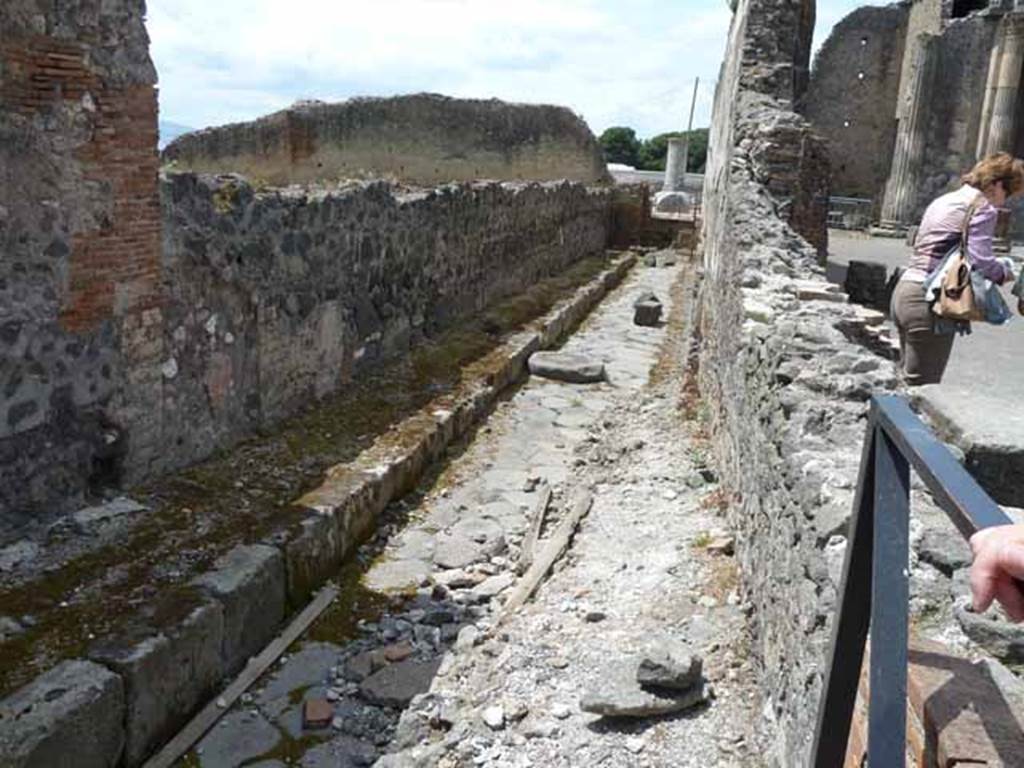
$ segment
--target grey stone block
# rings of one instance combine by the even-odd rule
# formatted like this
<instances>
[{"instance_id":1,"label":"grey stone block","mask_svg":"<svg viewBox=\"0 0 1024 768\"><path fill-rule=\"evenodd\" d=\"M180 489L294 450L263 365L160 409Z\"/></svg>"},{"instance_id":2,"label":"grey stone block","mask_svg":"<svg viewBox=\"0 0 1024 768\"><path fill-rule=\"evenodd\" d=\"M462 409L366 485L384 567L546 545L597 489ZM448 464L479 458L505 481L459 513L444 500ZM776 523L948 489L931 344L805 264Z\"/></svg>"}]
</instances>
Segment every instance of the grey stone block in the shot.
<instances>
[{"instance_id":1,"label":"grey stone block","mask_svg":"<svg viewBox=\"0 0 1024 768\"><path fill-rule=\"evenodd\" d=\"M214 570L199 577L195 583L224 606L224 634L222 646L222 657L225 670L229 673L236 672L244 666L248 658L257 654L273 637L278 626L285 617L285 577L283 556L277 548L261 545L236 547L216 561Z\"/></svg>"},{"instance_id":2,"label":"grey stone block","mask_svg":"<svg viewBox=\"0 0 1024 768\"><path fill-rule=\"evenodd\" d=\"M360 692L367 701L382 706L397 708L406 706L416 695L428 691L442 659L437 658L424 662L416 661L411 659L387 666L369 677L360 685Z\"/></svg>"},{"instance_id":3,"label":"grey stone block","mask_svg":"<svg viewBox=\"0 0 1024 768\"><path fill-rule=\"evenodd\" d=\"M914 389L913 398L916 406L931 418L941 438L960 448L966 457L966 468L978 482L998 503L1011 506L1024 506L1024 483L1020 482L1024 466L1024 414L1017 408L1008 407L1004 398L982 391L972 384L943 383L938 385L928 385Z\"/></svg>"},{"instance_id":4,"label":"grey stone block","mask_svg":"<svg viewBox=\"0 0 1024 768\"><path fill-rule=\"evenodd\" d=\"M125 697L122 679L102 666L86 661L76 660L63 662L0 702L0 763L7 768L112 768L119 764L124 744Z\"/></svg>"},{"instance_id":5,"label":"grey stone block","mask_svg":"<svg viewBox=\"0 0 1024 768\"><path fill-rule=\"evenodd\" d=\"M343 549L336 517L332 514L312 513L303 519L284 546L288 601L293 606L301 606L307 601L311 593L336 572L341 560Z\"/></svg>"},{"instance_id":6,"label":"grey stone block","mask_svg":"<svg viewBox=\"0 0 1024 768\"><path fill-rule=\"evenodd\" d=\"M634 309L634 324L647 327L655 327L659 325L662 312L662 304L651 301L638 303Z\"/></svg>"},{"instance_id":7,"label":"grey stone block","mask_svg":"<svg viewBox=\"0 0 1024 768\"><path fill-rule=\"evenodd\" d=\"M602 381L605 377L604 364L576 355L559 352L539 352L532 355L529 360L529 369L532 374L546 378L573 383L592 383Z\"/></svg>"},{"instance_id":8,"label":"grey stone block","mask_svg":"<svg viewBox=\"0 0 1024 768\"><path fill-rule=\"evenodd\" d=\"M221 659L223 636L223 609L219 603L198 601L194 598L182 598L180 605L162 604L152 613L163 618L163 628L156 628L140 622L119 635L99 643L89 656L118 673L124 681L127 712L126 723L126 742L124 762L128 768L139 765L157 748L172 737L203 704L215 694L224 672Z\"/></svg>"}]
</instances>

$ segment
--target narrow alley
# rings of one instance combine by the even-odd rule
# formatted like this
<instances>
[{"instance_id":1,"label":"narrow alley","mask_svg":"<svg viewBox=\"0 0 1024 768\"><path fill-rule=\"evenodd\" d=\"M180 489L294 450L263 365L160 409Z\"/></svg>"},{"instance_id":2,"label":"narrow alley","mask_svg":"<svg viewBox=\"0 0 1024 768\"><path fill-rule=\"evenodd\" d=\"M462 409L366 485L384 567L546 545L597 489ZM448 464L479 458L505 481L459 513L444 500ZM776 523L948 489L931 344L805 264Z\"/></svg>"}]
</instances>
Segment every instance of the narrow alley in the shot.
<instances>
[{"instance_id":1,"label":"narrow alley","mask_svg":"<svg viewBox=\"0 0 1024 768\"><path fill-rule=\"evenodd\" d=\"M672 252L661 252L634 270L559 351L605 367L604 382L573 383L532 375L414 496L390 507L375 538L358 554L367 571L349 567L341 577L342 597L309 629L304 638L194 749L185 762L206 767L296 765L465 766L618 766L757 765L759 707L746 649L745 617L737 596L730 538L722 532L714 474L706 465L700 437L701 410L684 396L683 386L693 274ZM526 561L538 559L566 527L576 536L525 606L505 605L530 577ZM674 690L638 684L636 668L643 658L661 656L670 666L686 656L685 684ZM668 321L655 328L635 325L633 303L648 291L664 302ZM569 515L588 510L577 527ZM310 712L320 709L325 717L312 724Z\"/></svg>"}]
</instances>

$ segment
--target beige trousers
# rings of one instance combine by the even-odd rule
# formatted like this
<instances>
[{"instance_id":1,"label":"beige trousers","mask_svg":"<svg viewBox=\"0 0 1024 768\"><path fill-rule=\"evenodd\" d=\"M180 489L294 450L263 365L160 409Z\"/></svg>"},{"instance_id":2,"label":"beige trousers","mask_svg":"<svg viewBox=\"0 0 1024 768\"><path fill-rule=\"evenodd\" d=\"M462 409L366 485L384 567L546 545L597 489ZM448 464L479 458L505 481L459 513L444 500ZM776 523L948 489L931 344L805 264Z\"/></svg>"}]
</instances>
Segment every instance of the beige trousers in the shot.
<instances>
[{"instance_id":1,"label":"beige trousers","mask_svg":"<svg viewBox=\"0 0 1024 768\"><path fill-rule=\"evenodd\" d=\"M933 330L933 314L925 298L922 284L908 281L899 281L892 296L891 313L899 332L902 371L908 386L940 383L951 353L955 334L936 334Z\"/></svg>"}]
</instances>

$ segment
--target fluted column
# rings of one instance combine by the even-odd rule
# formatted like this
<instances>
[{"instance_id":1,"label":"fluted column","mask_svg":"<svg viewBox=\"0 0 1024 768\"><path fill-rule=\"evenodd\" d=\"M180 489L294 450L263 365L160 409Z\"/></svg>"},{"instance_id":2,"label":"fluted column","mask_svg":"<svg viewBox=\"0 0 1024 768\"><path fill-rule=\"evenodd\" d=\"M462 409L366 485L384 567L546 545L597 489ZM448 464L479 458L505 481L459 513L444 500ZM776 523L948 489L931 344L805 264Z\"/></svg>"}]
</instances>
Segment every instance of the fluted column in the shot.
<instances>
[{"instance_id":1,"label":"fluted column","mask_svg":"<svg viewBox=\"0 0 1024 768\"><path fill-rule=\"evenodd\" d=\"M910 79L904 92L904 103L900 105L899 119L890 174L886 186L881 212L881 223L883 228L898 230L905 229L917 203L925 146L929 112L931 108L930 95L935 66L935 57L934 35L920 35L914 61L909 75Z\"/></svg>"},{"instance_id":2,"label":"fluted column","mask_svg":"<svg viewBox=\"0 0 1024 768\"><path fill-rule=\"evenodd\" d=\"M664 185L663 190L669 192L680 191L684 189L686 166L688 161L686 142L684 138L669 138L667 145L667 154Z\"/></svg>"},{"instance_id":3,"label":"fluted column","mask_svg":"<svg viewBox=\"0 0 1024 768\"><path fill-rule=\"evenodd\" d=\"M1004 19L1001 34L1002 49L998 77L992 99L992 110L985 156L1000 151L1013 152L1016 138L1016 108L1021 84L1022 68L1024 68L1024 24L1018 16L1009 16Z\"/></svg>"}]
</instances>

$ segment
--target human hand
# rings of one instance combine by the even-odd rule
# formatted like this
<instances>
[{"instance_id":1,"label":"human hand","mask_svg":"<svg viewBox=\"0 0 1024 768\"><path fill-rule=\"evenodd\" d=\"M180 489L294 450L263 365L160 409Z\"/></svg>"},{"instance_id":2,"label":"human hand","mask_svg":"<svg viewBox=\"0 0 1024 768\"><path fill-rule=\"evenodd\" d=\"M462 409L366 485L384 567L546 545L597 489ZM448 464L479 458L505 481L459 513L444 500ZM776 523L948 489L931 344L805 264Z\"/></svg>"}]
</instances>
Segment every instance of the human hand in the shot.
<instances>
[{"instance_id":1,"label":"human hand","mask_svg":"<svg viewBox=\"0 0 1024 768\"><path fill-rule=\"evenodd\" d=\"M1016 622L1024 621L1024 586L1018 579L1024 579L1024 525L1008 525L983 529L970 538L970 544L975 558L970 571L970 580L974 611L981 612L986 611L994 599L1000 603L1009 617Z\"/></svg>"}]
</instances>

